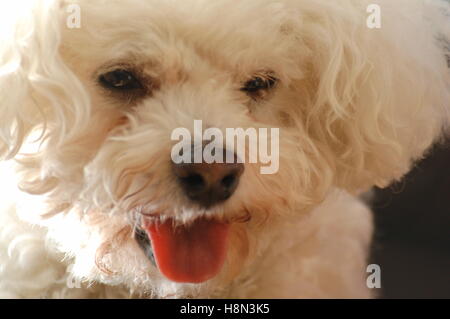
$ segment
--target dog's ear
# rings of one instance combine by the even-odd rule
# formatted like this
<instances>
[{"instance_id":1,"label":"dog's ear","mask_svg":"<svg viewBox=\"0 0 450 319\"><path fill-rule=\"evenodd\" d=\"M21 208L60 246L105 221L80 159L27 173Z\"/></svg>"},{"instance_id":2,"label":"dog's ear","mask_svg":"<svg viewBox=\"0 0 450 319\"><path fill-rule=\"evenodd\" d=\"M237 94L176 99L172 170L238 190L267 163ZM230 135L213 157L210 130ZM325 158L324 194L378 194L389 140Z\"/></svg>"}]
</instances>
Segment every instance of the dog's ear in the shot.
<instances>
[{"instance_id":1,"label":"dog's ear","mask_svg":"<svg viewBox=\"0 0 450 319\"><path fill-rule=\"evenodd\" d=\"M381 29L370 29L366 24L367 15L364 7L349 6L342 8L334 3L328 3L325 11L322 7L311 5L302 14L316 17L315 19L305 16L297 30L297 38L302 40L302 49L312 52L306 68L310 71L309 86L310 101L303 124L312 144L316 146L326 168L334 170L335 184L352 192L365 189L374 185L382 187L403 176L410 168L414 160L420 159L433 143L440 136L450 117L450 73L446 63L445 50L436 39L436 30L423 18L424 10L417 2L402 9L390 12L391 8L385 6L382 17L383 24ZM324 11L327 17L320 18Z\"/></svg>"},{"instance_id":2,"label":"dog's ear","mask_svg":"<svg viewBox=\"0 0 450 319\"><path fill-rule=\"evenodd\" d=\"M64 9L60 1L56 0L43 1L37 0L25 1L1 1L0 6L0 115L0 158L13 158L19 151L29 135L36 130L40 130L41 139L45 135L49 122L58 119L58 125L51 128L60 131L55 134L61 138L68 135L87 116L83 109L83 105L87 105L87 98L80 83L73 74L64 64L60 57L59 50L61 34L61 29L64 25Z\"/></svg>"}]
</instances>

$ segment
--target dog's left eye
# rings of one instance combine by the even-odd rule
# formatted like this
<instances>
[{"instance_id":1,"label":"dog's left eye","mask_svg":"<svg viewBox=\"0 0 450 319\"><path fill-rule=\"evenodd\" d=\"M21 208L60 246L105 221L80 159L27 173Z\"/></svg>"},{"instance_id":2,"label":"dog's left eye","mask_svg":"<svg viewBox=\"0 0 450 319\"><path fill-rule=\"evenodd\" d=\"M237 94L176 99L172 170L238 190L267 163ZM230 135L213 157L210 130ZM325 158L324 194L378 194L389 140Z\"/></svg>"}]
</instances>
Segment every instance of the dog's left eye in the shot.
<instances>
[{"instance_id":1,"label":"dog's left eye","mask_svg":"<svg viewBox=\"0 0 450 319\"><path fill-rule=\"evenodd\" d=\"M129 71L121 69L119 69L101 75L99 78L99 81L101 85L108 89L117 90L123 91L130 90L142 89L143 87L139 80L138 80L134 74Z\"/></svg>"},{"instance_id":2,"label":"dog's left eye","mask_svg":"<svg viewBox=\"0 0 450 319\"><path fill-rule=\"evenodd\" d=\"M254 98L256 97L260 97L266 92L273 88L274 88L277 83L278 80L272 75L264 75L262 76L256 76L245 83L243 87L242 86L241 91L245 92L250 96Z\"/></svg>"}]
</instances>

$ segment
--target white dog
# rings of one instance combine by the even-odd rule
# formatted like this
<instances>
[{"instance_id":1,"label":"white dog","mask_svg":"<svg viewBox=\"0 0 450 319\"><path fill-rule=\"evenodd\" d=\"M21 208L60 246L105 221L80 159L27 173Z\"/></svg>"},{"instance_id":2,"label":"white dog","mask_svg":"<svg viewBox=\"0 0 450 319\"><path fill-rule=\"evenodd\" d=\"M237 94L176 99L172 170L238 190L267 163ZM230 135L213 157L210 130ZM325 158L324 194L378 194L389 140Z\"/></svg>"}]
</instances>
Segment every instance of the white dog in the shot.
<instances>
[{"instance_id":1,"label":"white dog","mask_svg":"<svg viewBox=\"0 0 450 319\"><path fill-rule=\"evenodd\" d=\"M448 2L437 0L178 0L27 0L0 2L0 154L5 160L0 182L0 297L90 298L123 297L345 298L374 296L366 284L367 255L372 233L371 213L356 196L374 185L385 186L404 175L442 133L450 116L450 73L447 64L450 34ZM192 128L195 120L202 120L206 128L280 128L278 173L269 175L260 174L261 163L175 165L169 156L174 145L171 135L175 128Z\"/></svg>"}]
</instances>

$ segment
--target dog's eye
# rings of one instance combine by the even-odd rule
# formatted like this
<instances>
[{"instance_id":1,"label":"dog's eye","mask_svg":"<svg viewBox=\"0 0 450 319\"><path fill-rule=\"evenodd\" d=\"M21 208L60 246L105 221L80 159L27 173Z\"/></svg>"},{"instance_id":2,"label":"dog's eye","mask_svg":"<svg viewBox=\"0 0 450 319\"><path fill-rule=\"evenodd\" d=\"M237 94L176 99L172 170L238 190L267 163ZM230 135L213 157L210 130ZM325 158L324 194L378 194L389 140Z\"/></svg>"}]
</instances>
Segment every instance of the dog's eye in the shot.
<instances>
[{"instance_id":1,"label":"dog's eye","mask_svg":"<svg viewBox=\"0 0 450 319\"><path fill-rule=\"evenodd\" d=\"M101 85L108 89L124 91L129 90L142 89L143 87L139 80L135 76L132 72L123 69L119 69L101 75L99 78L99 81Z\"/></svg>"},{"instance_id":2,"label":"dog's eye","mask_svg":"<svg viewBox=\"0 0 450 319\"><path fill-rule=\"evenodd\" d=\"M245 92L250 96L254 98L261 97L264 93L265 92L271 89L276 85L278 80L273 76L271 75L265 75L263 76L257 76L246 82L242 88L241 87L241 91Z\"/></svg>"}]
</instances>

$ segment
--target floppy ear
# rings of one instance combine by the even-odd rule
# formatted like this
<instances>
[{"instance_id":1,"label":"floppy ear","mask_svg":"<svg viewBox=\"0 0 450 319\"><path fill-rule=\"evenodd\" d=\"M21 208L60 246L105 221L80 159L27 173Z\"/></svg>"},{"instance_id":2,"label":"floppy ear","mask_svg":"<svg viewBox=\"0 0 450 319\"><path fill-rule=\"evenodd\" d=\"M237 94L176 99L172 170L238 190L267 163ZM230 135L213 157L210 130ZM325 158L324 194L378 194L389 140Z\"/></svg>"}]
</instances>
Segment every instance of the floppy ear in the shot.
<instances>
[{"instance_id":1,"label":"floppy ear","mask_svg":"<svg viewBox=\"0 0 450 319\"><path fill-rule=\"evenodd\" d=\"M74 128L87 122L87 114L85 109L88 104L88 98L81 85L74 75L64 64L59 55L60 31L64 26L63 15L64 11L60 1L56 0L43 1L39 0L28 0L26 1L1 1L0 6L0 19L2 25L0 32L0 158L12 158L17 154L31 132L36 129L40 129L40 135L42 139L51 122L60 123L52 128L61 139L71 134Z\"/></svg>"},{"instance_id":2,"label":"floppy ear","mask_svg":"<svg viewBox=\"0 0 450 319\"><path fill-rule=\"evenodd\" d=\"M335 172L335 184L352 192L376 185L383 187L406 173L414 160L419 159L441 134L443 128L449 120L450 100L450 73L446 63L444 48L436 40L436 31L422 15L427 11L417 2L410 2L400 8L395 4L383 4L382 29L369 29L366 25L367 14L363 4L342 6L334 2L315 6L311 4L303 13L302 25L298 27L298 36L312 53L309 65L314 94L304 124L310 138ZM437 21L438 10L430 9L431 21Z\"/></svg>"}]
</instances>

